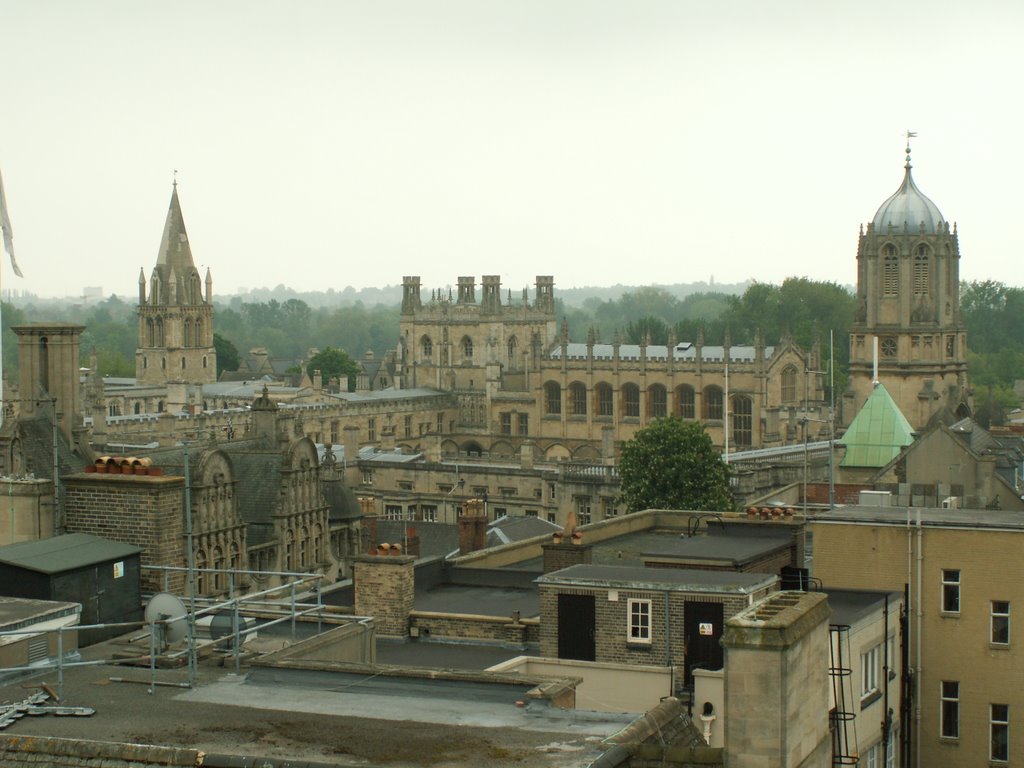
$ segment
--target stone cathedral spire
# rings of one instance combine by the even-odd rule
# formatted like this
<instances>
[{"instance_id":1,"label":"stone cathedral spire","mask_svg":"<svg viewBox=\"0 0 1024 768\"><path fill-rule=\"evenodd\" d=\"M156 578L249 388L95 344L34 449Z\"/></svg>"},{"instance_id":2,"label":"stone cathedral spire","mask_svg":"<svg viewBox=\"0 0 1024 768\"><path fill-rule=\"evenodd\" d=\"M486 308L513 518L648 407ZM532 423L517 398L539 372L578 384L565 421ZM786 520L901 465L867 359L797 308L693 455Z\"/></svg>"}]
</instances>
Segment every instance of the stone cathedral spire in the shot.
<instances>
[{"instance_id":1,"label":"stone cathedral spire","mask_svg":"<svg viewBox=\"0 0 1024 768\"><path fill-rule=\"evenodd\" d=\"M136 354L136 379L139 384L163 384L171 382L202 384L216 382L216 357L213 340L212 276L207 268L205 281L206 295L203 294L203 281L195 265L185 225L175 182L154 268L148 282L148 295L144 271L139 275L138 344Z\"/></svg>"}]
</instances>

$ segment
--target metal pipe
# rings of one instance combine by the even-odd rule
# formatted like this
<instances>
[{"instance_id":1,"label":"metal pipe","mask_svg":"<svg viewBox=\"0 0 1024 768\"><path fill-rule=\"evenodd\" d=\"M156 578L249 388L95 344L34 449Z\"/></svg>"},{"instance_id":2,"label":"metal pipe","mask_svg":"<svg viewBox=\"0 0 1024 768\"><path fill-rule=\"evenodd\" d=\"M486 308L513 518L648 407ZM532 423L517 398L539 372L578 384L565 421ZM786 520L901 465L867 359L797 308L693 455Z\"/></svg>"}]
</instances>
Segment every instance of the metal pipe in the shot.
<instances>
[{"instance_id":1,"label":"metal pipe","mask_svg":"<svg viewBox=\"0 0 1024 768\"><path fill-rule=\"evenodd\" d=\"M917 629L915 641L915 660L916 664L915 685L915 765L919 768L921 764L920 743L921 719L921 677L922 667L921 652L922 640L921 636L922 628L923 574L923 533L921 515L921 508L917 508L917 590L918 596L916 608L916 619Z\"/></svg>"}]
</instances>

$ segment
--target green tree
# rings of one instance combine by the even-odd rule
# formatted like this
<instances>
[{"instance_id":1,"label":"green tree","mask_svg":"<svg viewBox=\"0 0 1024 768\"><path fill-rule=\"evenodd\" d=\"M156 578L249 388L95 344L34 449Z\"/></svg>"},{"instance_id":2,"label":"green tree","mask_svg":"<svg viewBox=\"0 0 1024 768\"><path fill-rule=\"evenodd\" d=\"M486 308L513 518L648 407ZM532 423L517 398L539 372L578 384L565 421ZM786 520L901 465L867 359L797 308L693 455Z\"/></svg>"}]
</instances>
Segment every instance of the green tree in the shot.
<instances>
[{"instance_id":1,"label":"green tree","mask_svg":"<svg viewBox=\"0 0 1024 768\"><path fill-rule=\"evenodd\" d=\"M344 350L327 347L312 357L309 361L306 369L308 374L311 378L318 369L321 373L324 383L336 377L340 380L346 378L348 391L353 391L355 386L355 378L359 371L359 366L348 355Z\"/></svg>"},{"instance_id":2,"label":"green tree","mask_svg":"<svg viewBox=\"0 0 1024 768\"><path fill-rule=\"evenodd\" d=\"M240 362L240 356L238 351L234 344L228 339L214 332L213 341L217 359L217 372L218 380L222 372L226 371L233 372L238 370Z\"/></svg>"},{"instance_id":3,"label":"green tree","mask_svg":"<svg viewBox=\"0 0 1024 768\"><path fill-rule=\"evenodd\" d=\"M714 447L702 424L673 417L656 420L636 433L633 439L623 445L618 465L622 498L630 512L650 508L725 511L733 507L729 489L729 468Z\"/></svg>"}]
</instances>

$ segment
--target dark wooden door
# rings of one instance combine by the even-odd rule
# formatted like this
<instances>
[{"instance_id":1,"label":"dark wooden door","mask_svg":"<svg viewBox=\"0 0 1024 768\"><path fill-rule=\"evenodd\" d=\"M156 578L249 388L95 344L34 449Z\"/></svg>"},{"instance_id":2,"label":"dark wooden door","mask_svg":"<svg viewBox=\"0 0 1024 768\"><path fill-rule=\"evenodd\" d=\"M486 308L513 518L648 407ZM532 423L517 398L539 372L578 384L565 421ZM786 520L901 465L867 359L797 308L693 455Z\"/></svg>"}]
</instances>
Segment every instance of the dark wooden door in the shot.
<instances>
[{"instance_id":1,"label":"dark wooden door","mask_svg":"<svg viewBox=\"0 0 1024 768\"><path fill-rule=\"evenodd\" d=\"M723 650L721 644L721 639L724 626L724 611L722 603L708 602L684 601L684 630L686 647L685 666L685 685L692 684L692 672L693 668L721 669L723 664Z\"/></svg>"},{"instance_id":2,"label":"dark wooden door","mask_svg":"<svg viewBox=\"0 0 1024 768\"><path fill-rule=\"evenodd\" d=\"M559 594L558 599L558 658L591 661L595 661L595 599L593 595L581 595Z\"/></svg>"}]
</instances>

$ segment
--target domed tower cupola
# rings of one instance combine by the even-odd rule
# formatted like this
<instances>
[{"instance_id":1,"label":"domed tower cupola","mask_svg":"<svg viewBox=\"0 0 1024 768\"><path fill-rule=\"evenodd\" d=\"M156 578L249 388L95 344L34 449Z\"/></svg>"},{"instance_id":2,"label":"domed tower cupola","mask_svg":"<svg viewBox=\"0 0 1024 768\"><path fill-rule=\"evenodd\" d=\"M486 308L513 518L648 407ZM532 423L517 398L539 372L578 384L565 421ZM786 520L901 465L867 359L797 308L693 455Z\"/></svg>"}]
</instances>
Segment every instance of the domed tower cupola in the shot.
<instances>
[{"instance_id":1,"label":"domed tower cupola","mask_svg":"<svg viewBox=\"0 0 1024 768\"><path fill-rule=\"evenodd\" d=\"M938 410L945 408L961 416L967 404L966 365L967 349L959 302L959 250L957 232L943 216L936 204L919 190L912 176L910 140L915 134L907 132L903 180L896 192L883 202L868 225L860 231L857 258L857 310L851 330L850 367L852 408L843 420L851 417L871 393L876 342L879 377L914 427L921 430Z\"/></svg>"},{"instance_id":2,"label":"domed tower cupola","mask_svg":"<svg viewBox=\"0 0 1024 768\"><path fill-rule=\"evenodd\" d=\"M936 204L919 190L912 177L909 140L906 148L905 175L900 188L880 206L872 220L872 227L876 232L884 233L891 228L896 231L917 232L929 234L937 234L943 230L945 221Z\"/></svg>"}]
</instances>

